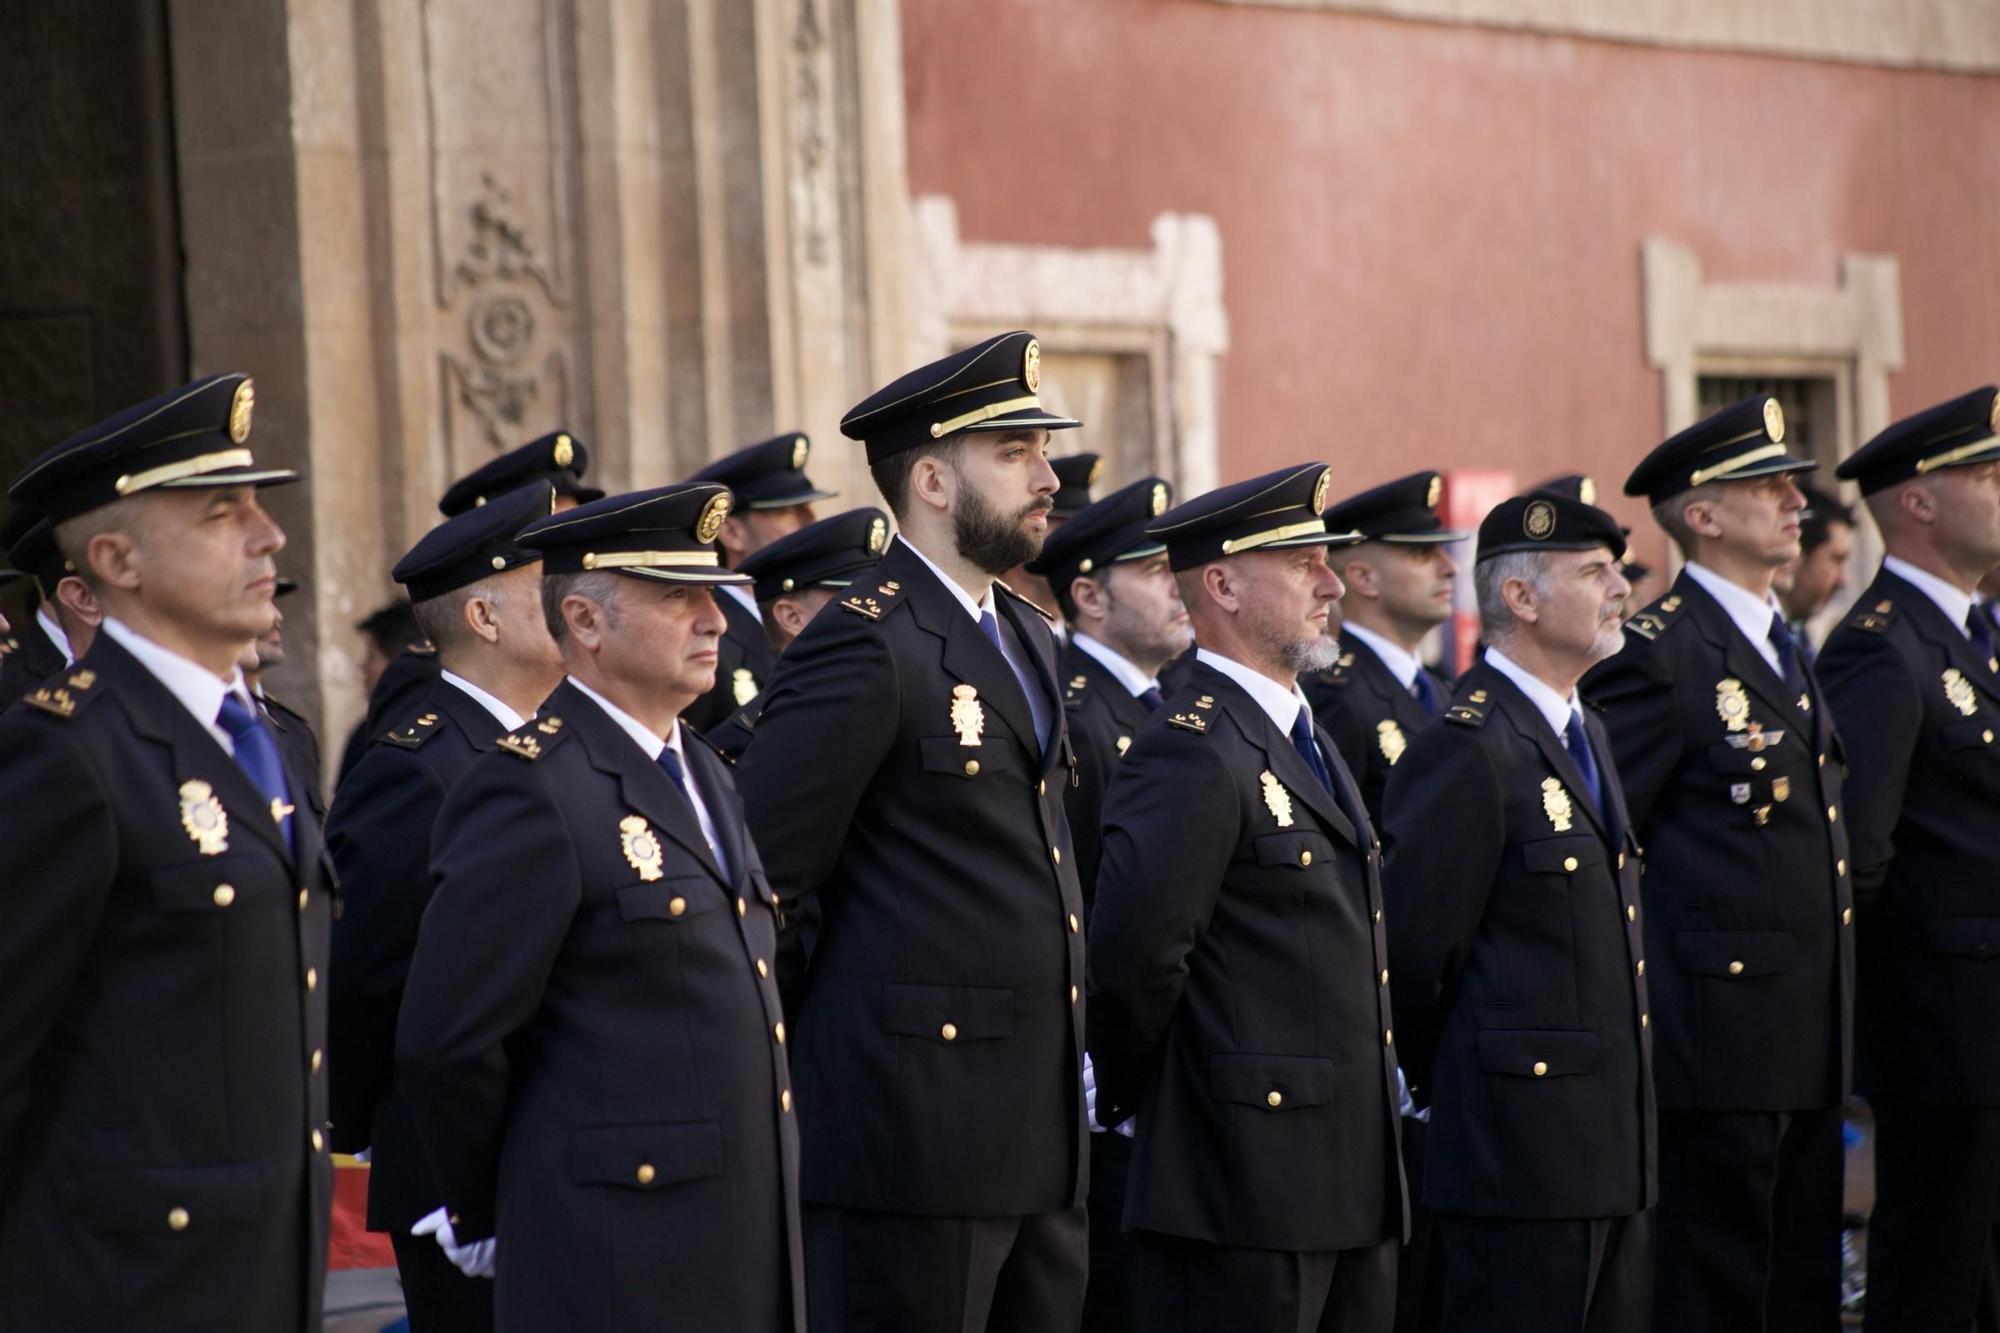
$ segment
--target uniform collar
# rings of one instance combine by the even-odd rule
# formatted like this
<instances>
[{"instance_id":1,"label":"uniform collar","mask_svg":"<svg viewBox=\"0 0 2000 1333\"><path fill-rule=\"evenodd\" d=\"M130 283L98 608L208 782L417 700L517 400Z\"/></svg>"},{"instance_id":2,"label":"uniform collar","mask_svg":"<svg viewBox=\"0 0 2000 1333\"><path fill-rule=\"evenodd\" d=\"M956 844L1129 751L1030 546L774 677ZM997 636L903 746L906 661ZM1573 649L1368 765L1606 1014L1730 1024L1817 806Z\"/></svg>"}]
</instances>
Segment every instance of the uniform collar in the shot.
<instances>
[{"instance_id":1,"label":"uniform collar","mask_svg":"<svg viewBox=\"0 0 2000 1333\"><path fill-rule=\"evenodd\" d=\"M1351 635L1374 652L1405 690L1412 688L1422 665L1416 656L1374 631L1356 623L1345 623L1340 631L1343 637Z\"/></svg>"},{"instance_id":2,"label":"uniform collar","mask_svg":"<svg viewBox=\"0 0 2000 1333\"><path fill-rule=\"evenodd\" d=\"M1558 737L1564 736L1572 716L1579 714L1578 695L1574 688L1566 699L1545 682L1533 675L1496 647L1489 646L1485 649L1484 660L1517 687L1542 716Z\"/></svg>"},{"instance_id":3,"label":"uniform collar","mask_svg":"<svg viewBox=\"0 0 2000 1333\"><path fill-rule=\"evenodd\" d=\"M657 763L663 750L672 750L685 768L685 758L681 743L680 726L677 718L671 735L663 739L597 691L571 675L566 678L570 684L600 707L610 719L634 741L650 760Z\"/></svg>"},{"instance_id":4,"label":"uniform collar","mask_svg":"<svg viewBox=\"0 0 2000 1333\"><path fill-rule=\"evenodd\" d=\"M36 621L53 644L62 654L67 664L74 665L76 657L68 637L60 624L49 612L45 605L37 608L35 615Z\"/></svg>"},{"instance_id":5,"label":"uniform collar","mask_svg":"<svg viewBox=\"0 0 2000 1333\"><path fill-rule=\"evenodd\" d=\"M975 600L957 583L942 571L922 550L899 533L894 539L916 556L975 621L981 620L983 613L995 611L993 588L990 582L979 599Z\"/></svg>"},{"instance_id":6,"label":"uniform collar","mask_svg":"<svg viewBox=\"0 0 2000 1333\"><path fill-rule=\"evenodd\" d=\"M1893 555L1884 557L1883 568L1917 588L1930 598L1950 621L1963 633L1973 605L1973 597L1935 575Z\"/></svg>"},{"instance_id":7,"label":"uniform collar","mask_svg":"<svg viewBox=\"0 0 2000 1333\"><path fill-rule=\"evenodd\" d=\"M1288 735L1292 732L1301 711L1307 707L1307 701L1295 682L1289 691L1272 679L1232 659L1203 647L1197 649L1196 658L1229 678L1246 692L1281 731Z\"/></svg>"},{"instance_id":8,"label":"uniform collar","mask_svg":"<svg viewBox=\"0 0 2000 1333\"><path fill-rule=\"evenodd\" d=\"M763 624L761 611L754 597L752 588L741 585L727 584L721 586L721 591L729 596L745 609L758 623Z\"/></svg>"},{"instance_id":9,"label":"uniform collar","mask_svg":"<svg viewBox=\"0 0 2000 1333\"><path fill-rule=\"evenodd\" d=\"M461 691L483 707L508 732L525 725L526 719L506 703L468 680L449 670L441 670L441 678Z\"/></svg>"},{"instance_id":10,"label":"uniform collar","mask_svg":"<svg viewBox=\"0 0 2000 1333\"><path fill-rule=\"evenodd\" d=\"M1093 637L1080 631L1071 631L1070 643L1096 660L1136 698L1147 690L1160 688L1156 677L1149 677L1125 656Z\"/></svg>"},{"instance_id":11,"label":"uniform collar","mask_svg":"<svg viewBox=\"0 0 2000 1333\"><path fill-rule=\"evenodd\" d=\"M106 616L102 628L148 670L212 734L219 731L218 719L225 695L234 693L249 707L255 706L247 691L241 671L233 667L230 679L224 680L203 666L164 647L140 634L115 617Z\"/></svg>"},{"instance_id":12,"label":"uniform collar","mask_svg":"<svg viewBox=\"0 0 2000 1333\"><path fill-rule=\"evenodd\" d=\"M1761 601L1755 594L1697 562L1688 561L1683 570L1714 599L1752 646L1769 643L1772 615L1782 611L1774 597L1768 596Z\"/></svg>"}]
</instances>

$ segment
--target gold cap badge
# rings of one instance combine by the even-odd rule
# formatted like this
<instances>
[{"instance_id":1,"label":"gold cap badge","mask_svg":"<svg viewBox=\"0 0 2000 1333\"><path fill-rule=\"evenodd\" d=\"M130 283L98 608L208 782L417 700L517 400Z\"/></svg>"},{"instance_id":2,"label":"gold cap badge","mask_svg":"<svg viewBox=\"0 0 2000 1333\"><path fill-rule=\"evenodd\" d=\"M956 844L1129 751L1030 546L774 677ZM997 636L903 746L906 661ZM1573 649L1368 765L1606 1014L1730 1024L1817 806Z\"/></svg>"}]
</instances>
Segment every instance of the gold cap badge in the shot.
<instances>
[{"instance_id":1,"label":"gold cap badge","mask_svg":"<svg viewBox=\"0 0 2000 1333\"><path fill-rule=\"evenodd\" d=\"M1428 486L1425 507L1435 509L1441 497L1442 485L1442 477L1438 474L1432 474Z\"/></svg>"},{"instance_id":2,"label":"gold cap badge","mask_svg":"<svg viewBox=\"0 0 2000 1333\"><path fill-rule=\"evenodd\" d=\"M1523 514L1523 529L1526 536L1536 540L1546 539L1553 534L1556 526L1556 512L1554 506L1546 500L1537 500L1529 505Z\"/></svg>"},{"instance_id":3,"label":"gold cap badge","mask_svg":"<svg viewBox=\"0 0 2000 1333\"><path fill-rule=\"evenodd\" d=\"M1040 365L1041 355L1038 340L1030 339L1025 350L1022 378L1027 389L1032 393L1038 391L1041 377Z\"/></svg>"},{"instance_id":4,"label":"gold cap badge","mask_svg":"<svg viewBox=\"0 0 2000 1333\"><path fill-rule=\"evenodd\" d=\"M1103 475L1106 465L1105 459L1100 457L1093 461L1086 480L1086 485L1095 486Z\"/></svg>"},{"instance_id":5,"label":"gold cap badge","mask_svg":"<svg viewBox=\"0 0 2000 1333\"><path fill-rule=\"evenodd\" d=\"M1330 485L1331 469L1323 467L1316 482L1312 498L1311 507L1314 514L1324 513Z\"/></svg>"},{"instance_id":6,"label":"gold cap badge","mask_svg":"<svg viewBox=\"0 0 2000 1333\"><path fill-rule=\"evenodd\" d=\"M807 437L802 435L795 438L791 455L791 470L801 470L805 465L809 455L809 443Z\"/></svg>"},{"instance_id":7,"label":"gold cap badge","mask_svg":"<svg viewBox=\"0 0 2000 1333\"><path fill-rule=\"evenodd\" d=\"M553 445L552 457L555 465L559 468L568 468L574 460L574 449L571 437L566 434L558 434Z\"/></svg>"},{"instance_id":8,"label":"gold cap badge","mask_svg":"<svg viewBox=\"0 0 2000 1333\"><path fill-rule=\"evenodd\" d=\"M235 389L231 404L228 422L228 432L233 442L240 444L247 440L251 430L255 399L255 394L252 380L246 377Z\"/></svg>"},{"instance_id":9,"label":"gold cap badge","mask_svg":"<svg viewBox=\"0 0 2000 1333\"><path fill-rule=\"evenodd\" d=\"M697 523L695 534L698 541L705 543L714 542L731 505L731 494L725 490L717 493L709 500Z\"/></svg>"},{"instance_id":10,"label":"gold cap badge","mask_svg":"<svg viewBox=\"0 0 2000 1333\"><path fill-rule=\"evenodd\" d=\"M1155 483L1151 490L1150 507L1151 516L1157 517L1165 512L1168 502L1168 493L1165 483Z\"/></svg>"},{"instance_id":11,"label":"gold cap badge","mask_svg":"<svg viewBox=\"0 0 2000 1333\"><path fill-rule=\"evenodd\" d=\"M1767 397L1764 406L1764 422L1767 435L1773 442L1782 442L1785 437L1785 417L1781 406L1775 397Z\"/></svg>"},{"instance_id":12,"label":"gold cap badge","mask_svg":"<svg viewBox=\"0 0 2000 1333\"><path fill-rule=\"evenodd\" d=\"M870 554L880 555L886 548L886 521L879 517L871 520L867 535L867 549Z\"/></svg>"}]
</instances>

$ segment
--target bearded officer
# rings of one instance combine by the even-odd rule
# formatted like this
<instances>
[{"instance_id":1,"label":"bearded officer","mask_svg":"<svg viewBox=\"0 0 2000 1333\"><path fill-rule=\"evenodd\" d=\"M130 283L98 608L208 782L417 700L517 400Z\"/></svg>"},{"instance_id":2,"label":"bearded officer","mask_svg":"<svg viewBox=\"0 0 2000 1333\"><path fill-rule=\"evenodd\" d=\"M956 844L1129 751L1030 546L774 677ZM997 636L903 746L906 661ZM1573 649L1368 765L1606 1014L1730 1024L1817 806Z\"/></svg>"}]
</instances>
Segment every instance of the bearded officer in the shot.
<instances>
[{"instance_id":1,"label":"bearded officer","mask_svg":"<svg viewBox=\"0 0 2000 1333\"><path fill-rule=\"evenodd\" d=\"M1876 1201L1868 1229L1867 1329L1877 1331L2000 1327L2000 1227L2000 974L1992 960L2000 929L1993 889L2000 880L2000 847L1992 833L2000 802L2000 687L1991 622L1975 606L1978 583L2000 560L2000 391L1989 385L1894 424L1839 465L1839 476L1857 482L1888 548L1881 570L1819 655L1818 671L1847 753L1859 956L1855 1082L1874 1112Z\"/></svg>"},{"instance_id":2,"label":"bearded officer","mask_svg":"<svg viewBox=\"0 0 2000 1333\"><path fill-rule=\"evenodd\" d=\"M1376 837L1357 789L1331 741L1314 725L1296 676L1328 666L1339 650L1327 620L1342 588L1325 555L1335 537L1322 520L1329 469L1315 462L1223 488L1173 508L1146 529L1166 545L1195 634L1196 660L1187 686L1169 700L1121 761L1104 810L1104 844L1089 951L1096 1119L1108 1127L1137 1122L1123 1224L1138 1235L1138 1326L1144 1329L1387 1330L1393 1322L1397 1249L1406 1231L1405 1189L1398 1153L1399 1098Z\"/></svg>"},{"instance_id":3,"label":"bearded officer","mask_svg":"<svg viewBox=\"0 0 2000 1333\"><path fill-rule=\"evenodd\" d=\"M331 1179L325 1137L324 976L331 901L315 820L293 810L310 775L288 770L235 665L244 648L271 625L281 531L259 503L257 487L296 479L295 472L259 467L248 445L255 394L246 376L222 373L134 406L39 456L9 493L52 519L58 548L93 592L106 617L92 649L0 718L0 845L8 848L6 929L0 931L0 1282L10 1326L38 1329L317 1329Z\"/></svg>"},{"instance_id":4,"label":"bearded officer","mask_svg":"<svg viewBox=\"0 0 2000 1333\"><path fill-rule=\"evenodd\" d=\"M1385 797L1386 896L1400 1050L1415 1100L1427 1106L1425 1200L1435 1212L1445 1290L1438 1326L1455 1330L1585 1330L1619 1333L1648 1326L1656 1144L1637 853L1604 730L1579 704L1575 683L1588 667L1620 650L1624 538L1610 514L1566 497L1537 493L1504 501L1481 523L1475 572L1485 653L1461 683L1441 723L1422 732L1390 776Z\"/></svg>"},{"instance_id":5,"label":"bearded officer","mask_svg":"<svg viewBox=\"0 0 2000 1333\"><path fill-rule=\"evenodd\" d=\"M492 749L499 736L522 726L561 678L562 664L542 617L539 554L514 540L521 529L550 512L551 487L542 482L507 492L430 530L397 564L392 574L411 596L419 624L435 648L441 674L426 698L382 737L340 787L328 821L328 847L343 886L343 912L334 929L329 1023L335 1149L370 1152L368 1227L390 1234L412 1330L478 1330L492 1328L492 1283L460 1274L428 1237L412 1236L409 1229L443 1202L393 1067L396 1024L420 922L432 896L432 833L443 799L477 757Z\"/></svg>"},{"instance_id":6,"label":"bearded officer","mask_svg":"<svg viewBox=\"0 0 2000 1333\"><path fill-rule=\"evenodd\" d=\"M1078 425L1040 407L1040 348L1028 332L1002 334L907 374L849 411L841 430L865 442L873 475L901 529L879 565L813 621L787 651L740 771L751 823L793 928L808 897L824 915L813 950L788 1006L796 1024L816 1329L1074 1329L1084 1289L1086 1144L1081 1085L1082 900L1062 800L1072 769L1047 620L997 579L1040 549L1056 480L1047 458L1049 431Z\"/></svg>"},{"instance_id":7,"label":"bearded officer","mask_svg":"<svg viewBox=\"0 0 2000 1333\"><path fill-rule=\"evenodd\" d=\"M1770 590L1775 572L1798 554L1801 495L1790 477L1815 465L1787 453L1778 401L1760 397L1724 409L1657 446L1627 478L1626 494L1645 496L1688 560L1669 592L1628 622L1625 648L1584 678L1583 696L1601 711L1646 864L1648 966L1660 1131L1654 1328L1760 1331L1834 1327L1837 1317L1843 1155L1842 1106L1848 1085L1853 969L1850 885L1840 757L1829 717Z\"/></svg>"},{"instance_id":8,"label":"bearded officer","mask_svg":"<svg viewBox=\"0 0 2000 1333\"><path fill-rule=\"evenodd\" d=\"M797 1201L798 1142L782 1012L771 964L777 939L771 894L724 761L678 722L678 712L712 685L722 619L711 589L743 577L721 568L713 544L730 502L723 486L686 484L613 497L541 519L517 539L543 556L542 606L567 673L538 716L478 758L446 795L433 836L436 891L424 916L399 1018L397 1068L446 1206L420 1225L465 1272L496 1276L495 1325L502 1330L688 1327L761 1333L803 1327L805 1309Z\"/></svg>"}]
</instances>

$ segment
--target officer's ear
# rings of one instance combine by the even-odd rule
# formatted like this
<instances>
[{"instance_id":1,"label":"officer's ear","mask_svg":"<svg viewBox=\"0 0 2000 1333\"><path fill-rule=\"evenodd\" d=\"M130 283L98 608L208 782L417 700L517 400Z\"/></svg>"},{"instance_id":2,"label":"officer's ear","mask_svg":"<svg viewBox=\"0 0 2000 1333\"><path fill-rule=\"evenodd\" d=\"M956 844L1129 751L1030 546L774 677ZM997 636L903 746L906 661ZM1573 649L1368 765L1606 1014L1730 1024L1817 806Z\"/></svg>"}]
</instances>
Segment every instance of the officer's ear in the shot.
<instances>
[{"instance_id":1,"label":"officer's ear","mask_svg":"<svg viewBox=\"0 0 2000 1333\"><path fill-rule=\"evenodd\" d=\"M1068 592L1068 596L1082 618L1098 619L1108 615L1110 596L1108 586L1093 576L1078 576L1072 580Z\"/></svg>"},{"instance_id":2,"label":"officer's ear","mask_svg":"<svg viewBox=\"0 0 2000 1333\"><path fill-rule=\"evenodd\" d=\"M90 587L82 578L72 575L59 580L54 595L56 600L72 615L82 622L93 627L102 623L103 611Z\"/></svg>"},{"instance_id":3,"label":"officer's ear","mask_svg":"<svg viewBox=\"0 0 2000 1333\"><path fill-rule=\"evenodd\" d=\"M1926 526L1936 523L1939 513L1939 505L1936 495L1927 478L1912 480L1899 488L1898 504L1903 513L1915 522Z\"/></svg>"},{"instance_id":4,"label":"officer's ear","mask_svg":"<svg viewBox=\"0 0 2000 1333\"><path fill-rule=\"evenodd\" d=\"M1335 571L1345 586L1349 595L1358 595L1365 599L1374 599L1380 596L1380 583L1377 568L1371 560L1350 557L1336 567Z\"/></svg>"},{"instance_id":5,"label":"officer's ear","mask_svg":"<svg viewBox=\"0 0 2000 1333\"><path fill-rule=\"evenodd\" d=\"M1206 600L1219 608L1233 613L1239 611L1243 604L1243 586L1237 569L1228 560L1210 562L1200 569L1200 588Z\"/></svg>"},{"instance_id":6,"label":"officer's ear","mask_svg":"<svg viewBox=\"0 0 2000 1333\"><path fill-rule=\"evenodd\" d=\"M460 613L464 625L478 638L489 644L497 643L500 637L500 625L497 609L489 598L475 595L466 599Z\"/></svg>"}]
</instances>

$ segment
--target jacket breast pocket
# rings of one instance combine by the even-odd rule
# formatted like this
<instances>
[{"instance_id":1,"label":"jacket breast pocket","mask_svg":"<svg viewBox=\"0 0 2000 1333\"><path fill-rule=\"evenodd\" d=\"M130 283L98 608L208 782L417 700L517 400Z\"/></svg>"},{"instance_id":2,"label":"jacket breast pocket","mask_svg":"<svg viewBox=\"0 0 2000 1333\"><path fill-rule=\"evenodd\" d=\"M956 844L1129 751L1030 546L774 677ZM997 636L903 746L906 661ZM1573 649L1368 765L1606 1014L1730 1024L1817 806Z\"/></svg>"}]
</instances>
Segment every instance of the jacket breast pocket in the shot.
<instances>
[{"instance_id":1,"label":"jacket breast pocket","mask_svg":"<svg viewBox=\"0 0 2000 1333\"><path fill-rule=\"evenodd\" d=\"M1253 843L1256 863L1259 867L1285 867L1304 869L1328 863L1333 853L1332 843L1325 835L1315 830L1301 828L1256 836Z\"/></svg>"},{"instance_id":2,"label":"jacket breast pocket","mask_svg":"<svg viewBox=\"0 0 2000 1333\"><path fill-rule=\"evenodd\" d=\"M1335 1085L1336 1065L1331 1058L1240 1053L1219 1053L1210 1055L1209 1068L1210 1092L1219 1101L1277 1112L1327 1105L1332 1099Z\"/></svg>"},{"instance_id":3,"label":"jacket breast pocket","mask_svg":"<svg viewBox=\"0 0 2000 1333\"><path fill-rule=\"evenodd\" d=\"M88 1172L82 1178L77 1191L78 1210L86 1226L101 1231L150 1230L196 1234L219 1225L244 1223L255 1219L261 1211L262 1167L252 1164L221 1166L142 1169Z\"/></svg>"},{"instance_id":4,"label":"jacket breast pocket","mask_svg":"<svg viewBox=\"0 0 2000 1333\"><path fill-rule=\"evenodd\" d=\"M676 1184L719 1176L723 1171L723 1145L720 1125L712 1120L687 1122L598 1126L574 1130L571 1136L571 1179L576 1184L616 1186L636 1190L656 1190Z\"/></svg>"},{"instance_id":5,"label":"jacket breast pocket","mask_svg":"<svg viewBox=\"0 0 2000 1333\"><path fill-rule=\"evenodd\" d=\"M1686 971L1699 975L1730 978L1754 977L1780 974L1791 969L1797 949L1795 937L1789 931L1680 931L1675 938L1676 957Z\"/></svg>"},{"instance_id":6,"label":"jacket breast pocket","mask_svg":"<svg viewBox=\"0 0 2000 1333\"><path fill-rule=\"evenodd\" d=\"M1477 1033L1476 1056L1480 1070L1485 1073L1529 1079L1549 1078L1589 1074L1598 1067L1602 1051L1601 1035L1591 1030L1497 1029Z\"/></svg>"},{"instance_id":7,"label":"jacket breast pocket","mask_svg":"<svg viewBox=\"0 0 2000 1333\"><path fill-rule=\"evenodd\" d=\"M657 921L678 924L689 923L721 906L720 889L707 876L682 876L628 886L617 891L618 913L624 922L646 922Z\"/></svg>"},{"instance_id":8,"label":"jacket breast pocket","mask_svg":"<svg viewBox=\"0 0 2000 1333\"><path fill-rule=\"evenodd\" d=\"M886 1032L946 1044L1002 1039L1014 1035L1014 991L1008 988L956 987L891 983L884 986L882 997L882 1026Z\"/></svg>"},{"instance_id":9,"label":"jacket breast pocket","mask_svg":"<svg viewBox=\"0 0 2000 1333\"><path fill-rule=\"evenodd\" d=\"M202 913L214 915L239 912L261 902L274 902L291 895L282 886L281 871L275 861L228 855L216 858L157 870L150 876L154 905L166 913Z\"/></svg>"},{"instance_id":10,"label":"jacket breast pocket","mask_svg":"<svg viewBox=\"0 0 2000 1333\"><path fill-rule=\"evenodd\" d=\"M1939 729L1939 737L1944 748L1950 751L1973 750L1985 749L2000 754L2000 749L1996 749L1996 734L1990 722L1981 718L1974 717L1946 724Z\"/></svg>"},{"instance_id":11,"label":"jacket breast pocket","mask_svg":"<svg viewBox=\"0 0 2000 1333\"><path fill-rule=\"evenodd\" d=\"M1011 771L1017 766L1012 741L1002 737L988 737L981 745L965 746L957 737L933 737L919 739L920 755L924 772L967 781Z\"/></svg>"},{"instance_id":12,"label":"jacket breast pocket","mask_svg":"<svg viewBox=\"0 0 2000 1333\"><path fill-rule=\"evenodd\" d=\"M1525 869L1532 873L1565 876L1605 864L1606 854L1602 841L1593 835L1547 838L1521 844L1521 852Z\"/></svg>"}]
</instances>

